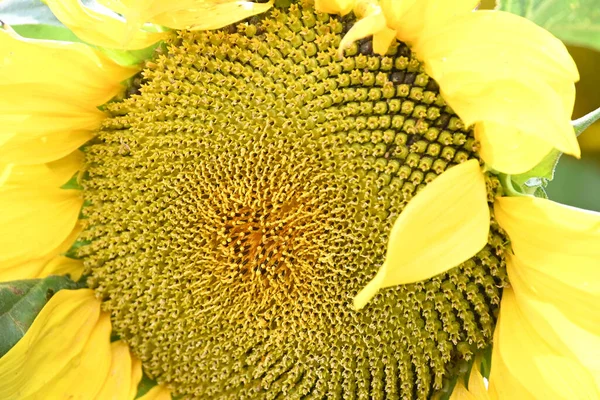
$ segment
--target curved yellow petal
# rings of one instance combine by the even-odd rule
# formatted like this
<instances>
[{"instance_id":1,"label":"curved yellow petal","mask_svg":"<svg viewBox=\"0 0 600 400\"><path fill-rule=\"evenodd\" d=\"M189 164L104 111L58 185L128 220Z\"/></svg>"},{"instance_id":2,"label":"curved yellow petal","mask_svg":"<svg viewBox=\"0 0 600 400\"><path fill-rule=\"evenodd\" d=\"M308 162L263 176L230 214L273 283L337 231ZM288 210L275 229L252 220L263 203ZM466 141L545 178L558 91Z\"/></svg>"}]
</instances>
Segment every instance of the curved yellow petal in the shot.
<instances>
[{"instance_id":1,"label":"curved yellow petal","mask_svg":"<svg viewBox=\"0 0 600 400\"><path fill-rule=\"evenodd\" d=\"M526 287L534 294L537 300L551 304L559 310L576 325L591 332L600 338L600 292L591 290L587 287L575 284L573 280L578 280L584 284L588 281L599 281L595 276L584 277L585 272L567 263L560 268L547 267L543 264L531 265L521 260L517 256L509 255L506 263L510 263L511 283L514 281L522 287ZM600 361L600 354L598 360Z\"/></svg>"},{"instance_id":2,"label":"curved yellow petal","mask_svg":"<svg viewBox=\"0 0 600 400\"><path fill-rule=\"evenodd\" d=\"M453 268L473 256L484 247L488 240L490 218L484 178L477 160L471 160L450 168L428 185L411 200L395 222L390 233L385 262L375 277L354 299L354 308L360 309L382 288L425 280Z\"/></svg>"},{"instance_id":3,"label":"curved yellow petal","mask_svg":"<svg viewBox=\"0 0 600 400\"><path fill-rule=\"evenodd\" d=\"M508 288L503 291L500 315L496 330L490 382L499 398L531 398L532 392L536 398L551 399L592 399L600 397L600 393L592 375L583 365L574 358L565 356L556 351L534 327L534 321L530 321L520 308L515 293L512 289ZM503 364L498 368L502 374L497 375L495 369L499 361ZM517 381L516 385L511 383Z\"/></svg>"},{"instance_id":4,"label":"curved yellow petal","mask_svg":"<svg viewBox=\"0 0 600 400\"><path fill-rule=\"evenodd\" d=\"M449 400L490 400L489 396L483 380L484 379L479 370L480 359L476 358L472 366L468 383L468 390L464 385L461 378L459 379L455 387Z\"/></svg>"},{"instance_id":5,"label":"curved yellow petal","mask_svg":"<svg viewBox=\"0 0 600 400\"><path fill-rule=\"evenodd\" d=\"M76 260L61 256L59 256L69 250L77 238L82 229L82 225L78 223L64 241L56 248L46 253L36 254L25 254L10 258L0 258L0 282L5 282L14 280L42 278L52 275L68 275L75 281L79 280L83 272L83 266L81 261Z\"/></svg>"},{"instance_id":6,"label":"curved yellow petal","mask_svg":"<svg viewBox=\"0 0 600 400\"><path fill-rule=\"evenodd\" d=\"M536 400L537 398L529 390L533 388L525 386L513 375L504 362L500 354L498 345L500 326L503 318L499 318L495 329L493 343L491 364L491 371L488 384L490 398L494 400L516 399L523 400ZM505 289L506 292L511 289Z\"/></svg>"},{"instance_id":7,"label":"curved yellow petal","mask_svg":"<svg viewBox=\"0 0 600 400\"><path fill-rule=\"evenodd\" d=\"M570 293L555 293L555 298L550 300L538 295L537 288L538 282L525 279L520 273L520 265L515 256L508 256L507 261L507 267L510 281L519 307L537 332L555 352L563 356L574 358L590 371L600 389L600 339L598 319L600 308L597 297L588 303L593 304L592 308L583 311L589 311L593 313L589 315L589 319L597 322L589 324L593 332L589 331L573 322L571 316L567 313L571 311L578 312L577 305L572 302L576 299L563 298ZM574 306L573 310L566 310L558 304L564 301L569 302Z\"/></svg>"},{"instance_id":8,"label":"curved yellow petal","mask_svg":"<svg viewBox=\"0 0 600 400\"><path fill-rule=\"evenodd\" d=\"M494 11L477 11L462 15L428 31L416 41L413 49L424 62L427 72L438 82L445 100L468 126L477 123L493 123L509 128L511 132L533 136L566 153L579 156L580 150L570 122L574 97L574 84L579 78L576 66L563 44L549 33L528 20L512 14Z\"/></svg>"},{"instance_id":9,"label":"curved yellow petal","mask_svg":"<svg viewBox=\"0 0 600 400\"><path fill-rule=\"evenodd\" d=\"M140 359L132 355L131 377L131 381L133 385L131 386L129 394L127 398L130 399L135 399L138 391L138 386L141 380L143 375L142 368L142 363Z\"/></svg>"},{"instance_id":10,"label":"curved yellow petal","mask_svg":"<svg viewBox=\"0 0 600 400\"><path fill-rule=\"evenodd\" d=\"M71 398L92 399L98 393L107 376L111 360L110 347L110 322L107 315L100 315L100 301L95 298L92 290L88 289L62 290L55 294L44 307L22 339L0 359L0 399L11 399L51 398L60 399Z\"/></svg>"},{"instance_id":11,"label":"curved yellow petal","mask_svg":"<svg viewBox=\"0 0 600 400\"><path fill-rule=\"evenodd\" d=\"M202 30L218 29L250 17L268 11L272 6L273 2L261 3L239 0L181 0L177 1L163 0L98 0L101 4L123 15L129 24L138 27L144 23L149 22L175 29Z\"/></svg>"},{"instance_id":12,"label":"curved yellow petal","mask_svg":"<svg viewBox=\"0 0 600 400\"><path fill-rule=\"evenodd\" d=\"M518 260L529 268L539 271L576 290L595 296L600 295L600 272L598 268L600 257L600 213L575 208L559 204L545 199L530 197L498 197L494 205L494 213L498 222L510 238L512 248Z\"/></svg>"},{"instance_id":13,"label":"curved yellow petal","mask_svg":"<svg viewBox=\"0 0 600 400\"><path fill-rule=\"evenodd\" d=\"M565 111L563 98L551 87L538 79L532 78L526 83L508 79L489 81L482 75L471 73L450 74L439 83L443 97L467 125L475 123L489 123L502 126L511 131L516 131L542 141L563 152L576 156L581 154L574 130Z\"/></svg>"},{"instance_id":14,"label":"curved yellow petal","mask_svg":"<svg viewBox=\"0 0 600 400\"><path fill-rule=\"evenodd\" d=\"M349 13L355 6L358 0L315 0L315 9L322 13L336 14L345 15Z\"/></svg>"},{"instance_id":15,"label":"curved yellow petal","mask_svg":"<svg viewBox=\"0 0 600 400\"><path fill-rule=\"evenodd\" d=\"M148 47L164 38L166 34L165 32L149 32L139 29L141 27L128 24L123 20L117 19L116 16L111 16L106 13L102 13L83 5L81 0L45 0L46 3L50 8L54 15L76 35L82 40L93 45L110 48L121 49L142 49Z\"/></svg>"},{"instance_id":16,"label":"curved yellow petal","mask_svg":"<svg viewBox=\"0 0 600 400\"><path fill-rule=\"evenodd\" d=\"M347 48L354 42L358 40L378 33L386 28L386 24L385 17L378 6L374 9L369 11L364 17L354 24L350 30L346 34L341 41L339 47L338 54L341 58L343 55L343 51ZM378 42L378 49L381 47L382 43Z\"/></svg>"},{"instance_id":17,"label":"curved yellow petal","mask_svg":"<svg viewBox=\"0 0 600 400\"><path fill-rule=\"evenodd\" d=\"M452 18L427 31L425 35L421 35L413 48L437 75L445 68L451 71L461 70L458 63L463 63L463 69L486 73L480 68L485 65L493 68L487 74L491 76L498 74L500 79L515 75L515 71L523 72L528 76L543 76L545 81L564 80L575 82L579 77L576 65L563 43L547 31L530 21L517 15L505 12L484 10L466 13ZM522 40L526 36L528 40ZM518 75L513 78L519 79Z\"/></svg>"},{"instance_id":18,"label":"curved yellow petal","mask_svg":"<svg viewBox=\"0 0 600 400\"><path fill-rule=\"evenodd\" d=\"M74 229L82 203L80 191L59 189L80 168L82 161L81 154L74 153L65 158L48 164L25 166L8 166L9 174L0 188L0 254L0 265L20 257L22 260L35 259L51 252L61 245Z\"/></svg>"},{"instance_id":19,"label":"curved yellow petal","mask_svg":"<svg viewBox=\"0 0 600 400\"><path fill-rule=\"evenodd\" d=\"M94 137L92 131L60 131L49 134L40 129L36 134L29 132L23 132L19 134L13 134L4 144L0 144L0 158L7 163L26 164L33 164L44 163L64 157ZM96 122L97 125L103 117L102 115Z\"/></svg>"},{"instance_id":20,"label":"curved yellow petal","mask_svg":"<svg viewBox=\"0 0 600 400\"><path fill-rule=\"evenodd\" d=\"M167 2L172 5L169 10L155 16L151 19L152 22L175 29L202 30L218 29L258 14L268 11L273 6L273 0L266 3L258 3L240 0L232 1L210 1L189 0L185 1L178 1L175 7L172 2Z\"/></svg>"},{"instance_id":21,"label":"curved yellow petal","mask_svg":"<svg viewBox=\"0 0 600 400\"><path fill-rule=\"evenodd\" d=\"M554 148L550 144L533 136L525 134L509 126L487 121L479 123L475 125L475 136L480 144L479 155L491 168L509 174L516 174L523 173L530 170L538 164Z\"/></svg>"},{"instance_id":22,"label":"curved yellow petal","mask_svg":"<svg viewBox=\"0 0 600 400\"><path fill-rule=\"evenodd\" d=\"M161 385L157 385L151 389L143 396L138 399L139 400L171 400L171 394L169 390L163 386Z\"/></svg>"},{"instance_id":23,"label":"curved yellow petal","mask_svg":"<svg viewBox=\"0 0 600 400\"><path fill-rule=\"evenodd\" d=\"M450 400L480 400L467 389L461 381L460 379L459 379L454 388L452 394L449 399Z\"/></svg>"},{"instance_id":24,"label":"curved yellow petal","mask_svg":"<svg viewBox=\"0 0 600 400\"><path fill-rule=\"evenodd\" d=\"M385 55L395 38L395 31L389 28L385 27L381 31L374 33L373 38L373 49L374 53L381 55Z\"/></svg>"},{"instance_id":25,"label":"curved yellow petal","mask_svg":"<svg viewBox=\"0 0 600 400\"><path fill-rule=\"evenodd\" d=\"M58 256L53 259L43 267L45 268L40 272L39 277L44 277L52 275L69 275L72 280L78 281L82 275L84 271L84 266L82 261L70 258L63 256Z\"/></svg>"},{"instance_id":26,"label":"curved yellow petal","mask_svg":"<svg viewBox=\"0 0 600 400\"><path fill-rule=\"evenodd\" d=\"M0 30L0 58L4 61L0 70L0 124L2 128L0 135L0 156L4 162L21 163L47 162L63 157L89 139L92 131L98 128L105 115L98 108L124 89L120 83L135 73L136 69L120 67L99 52L81 43L67 43L63 42L25 39L11 32ZM43 73L39 72L43 64Z\"/></svg>"},{"instance_id":27,"label":"curved yellow petal","mask_svg":"<svg viewBox=\"0 0 600 400\"><path fill-rule=\"evenodd\" d=\"M451 20L462 14L469 12L475 8L479 2L478 0L456 0L452 1L444 0L382 0L380 3L388 22L388 26L396 31L398 39L407 43L411 44L424 35L431 29L438 27L448 20Z\"/></svg>"},{"instance_id":28,"label":"curved yellow petal","mask_svg":"<svg viewBox=\"0 0 600 400\"><path fill-rule=\"evenodd\" d=\"M131 354L128 345L123 341L120 340L115 342L111 343L111 363L109 372L105 382L100 391L96 396L97 400L109 399L114 400L131 400L135 398L138 383L141 379L141 363L134 358Z\"/></svg>"}]
</instances>

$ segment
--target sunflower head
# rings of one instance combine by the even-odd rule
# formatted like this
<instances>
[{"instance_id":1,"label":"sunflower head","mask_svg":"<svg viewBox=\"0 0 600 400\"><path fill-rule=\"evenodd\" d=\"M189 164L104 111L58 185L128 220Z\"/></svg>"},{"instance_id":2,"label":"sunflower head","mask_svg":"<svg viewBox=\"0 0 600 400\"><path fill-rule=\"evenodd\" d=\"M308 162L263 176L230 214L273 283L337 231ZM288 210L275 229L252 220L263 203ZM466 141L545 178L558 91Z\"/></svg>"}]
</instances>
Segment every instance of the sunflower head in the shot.
<instances>
[{"instance_id":1,"label":"sunflower head","mask_svg":"<svg viewBox=\"0 0 600 400\"><path fill-rule=\"evenodd\" d=\"M109 114L95 140L85 146L84 213L86 224L77 254L85 263L89 284L104 301L104 309L112 313L113 327L143 361L147 373L182 394L205 398L228 392L240 397L254 397L261 393L333 394L375 397L397 396L423 398L450 386L449 380L476 351L490 344L506 274L502 253L504 238L496 226L484 251L454 271L425 282L385 291L361 312L352 309L352 299L384 262L390 229L411 198L451 166L477 157L473 131L467 128L442 99L438 86L404 43L396 42L383 57L373 53L371 38L349 45L343 58L336 56L342 39L356 21L353 16L338 17L316 12L311 4L301 2L219 30L173 33L167 40L167 49L142 70L140 93L105 107ZM499 189L498 181L489 177L490 200Z\"/></svg>"},{"instance_id":2,"label":"sunflower head","mask_svg":"<svg viewBox=\"0 0 600 400\"><path fill-rule=\"evenodd\" d=\"M328 398L423 399L448 397L455 386L454 396L467 396L475 389L487 396L479 378L480 356L494 342L496 379L513 383L511 369L520 369L518 346L506 338L508 327L538 350L532 331L522 332L548 289L529 285L536 253L515 227L515 218L535 227L548 205L525 198L507 199L506 174L532 166L551 146L577 153L571 137L563 132L571 101L573 72L568 63L548 62L538 77L508 62L500 75L486 72L499 57L475 57L472 49L456 45L467 41L488 56L499 46L488 48L465 33L470 29L499 23L492 14L472 11L474 1L444 2L301 1L288 4L226 2L101 1L126 19L114 19L104 34L85 27L104 18L75 1L47 0L53 10L82 40L94 43L107 55L162 40L139 70L113 65L110 58L78 42L65 47L71 58L52 70L34 93L41 105L60 79L79 67L89 73L79 84L86 88L60 97L56 113L19 112L6 121L11 132L24 129L35 138L62 145L40 150L48 164L26 165L33 157L10 151L14 161L1 176L0 203L43 210L53 210L51 235L35 234L39 249L14 239L1 245L12 252L0 262L0 279L26 264L33 277L56 273L84 274L85 290L65 291L52 298L23 340L0 360L0 378L29 380L21 371L29 349L47 349L53 364L41 373L51 395L64 396L63 379L46 378L54 369L77 376L67 365L98 366L101 376L71 396L85 398L108 398L118 391L114 376L130 379L121 386L122 398L133 397L142 372L159 383L143 400L181 396L192 399L223 398ZM57 345L50 333L66 319L76 337ZM524 24L556 59L565 60L560 46ZM27 43L42 59L51 60L62 45ZM26 50L22 41L0 31L0 36L23 61ZM530 119L515 104L540 98ZM28 74L12 66L14 85L30 85ZM15 382L0 385L0 397L13 397ZM73 126L75 139L63 143L59 132ZM540 280L559 292L568 290L548 277ZM41 182L24 197L21 188L28 181ZM589 330L595 327L575 313L570 317ZM19 395L35 395L42 378ZM512 55L525 53L518 44L505 50ZM536 117L554 110L550 123ZM172 31L153 28L145 22L172 27ZM57 127L42 127L50 114ZM587 368L592 360L575 351ZM472 370L468 389L462 377ZM569 78L558 79L560 68ZM511 140L498 140L501 131ZM0 153L6 149L0 136Z\"/></svg>"}]
</instances>

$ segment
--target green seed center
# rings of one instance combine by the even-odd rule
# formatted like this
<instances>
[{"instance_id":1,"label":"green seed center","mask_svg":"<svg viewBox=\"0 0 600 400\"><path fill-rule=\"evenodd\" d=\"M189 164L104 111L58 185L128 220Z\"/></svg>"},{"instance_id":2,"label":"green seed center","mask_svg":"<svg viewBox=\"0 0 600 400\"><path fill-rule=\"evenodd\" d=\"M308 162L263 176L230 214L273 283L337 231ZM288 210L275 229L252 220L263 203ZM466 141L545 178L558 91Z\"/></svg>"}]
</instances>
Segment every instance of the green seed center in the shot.
<instances>
[{"instance_id":1,"label":"green seed center","mask_svg":"<svg viewBox=\"0 0 600 400\"><path fill-rule=\"evenodd\" d=\"M437 87L403 43L397 43L384 58L373 54L369 39L352 45L342 60L336 57L337 46L353 20L315 13L310 5L293 5L219 31L180 32L168 41L168 50L148 63L143 73L140 93L106 107L110 114L95 140L85 148L87 173L84 183L86 227L79 252L90 275L89 283L103 299L105 309L111 313L114 329L143 361L144 372L188 398L374 398L426 398L446 388L463 363L491 342L502 285L506 285L504 262L501 256L503 238L493 224L490 244L475 257L447 273L424 282L383 290L360 313L351 309L352 299L383 264L389 230L412 196L451 166L476 156L474 136L443 102ZM497 180L489 179L490 191L497 187Z\"/></svg>"}]
</instances>

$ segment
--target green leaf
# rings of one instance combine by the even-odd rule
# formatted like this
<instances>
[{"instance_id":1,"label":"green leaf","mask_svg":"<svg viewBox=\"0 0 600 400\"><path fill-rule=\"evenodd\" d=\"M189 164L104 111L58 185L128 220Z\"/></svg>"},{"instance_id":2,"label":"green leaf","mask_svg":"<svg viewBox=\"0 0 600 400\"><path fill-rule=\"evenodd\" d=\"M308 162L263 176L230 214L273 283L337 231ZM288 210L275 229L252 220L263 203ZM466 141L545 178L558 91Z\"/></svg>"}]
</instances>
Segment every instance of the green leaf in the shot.
<instances>
[{"instance_id":1,"label":"green leaf","mask_svg":"<svg viewBox=\"0 0 600 400\"><path fill-rule=\"evenodd\" d=\"M492 346L489 346L482 352L481 365L480 371L482 375L484 378L489 379L490 374L491 370Z\"/></svg>"},{"instance_id":2,"label":"green leaf","mask_svg":"<svg viewBox=\"0 0 600 400\"><path fill-rule=\"evenodd\" d=\"M566 43L600 50L600 2L596 0L498 0L497 9L523 16L549 31Z\"/></svg>"},{"instance_id":3,"label":"green leaf","mask_svg":"<svg viewBox=\"0 0 600 400\"><path fill-rule=\"evenodd\" d=\"M70 30L63 26L59 26L46 24L25 24L21 25L11 25L11 28L17 32L21 36L34 39L42 39L62 41L73 42L81 42L81 40L74 35Z\"/></svg>"},{"instance_id":4,"label":"green leaf","mask_svg":"<svg viewBox=\"0 0 600 400\"><path fill-rule=\"evenodd\" d=\"M546 186L548 182L554 178L554 172L557 164L562 154L560 151L553 149L540 163L529 171L522 174L510 176L515 185L522 189L524 194L528 192L527 188L536 188L542 186Z\"/></svg>"},{"instance_id":5,"label":"green leaf","mask_svg":"<svg viewBox=\"0 0 600 400\"><path fill-rule=\"evenodd\" d=\"M125 50L113 49L98 47L98 49L109 57L117 63L124 66L129 66L136 65L144 61L152 58L157 47L162 46L162 41L146 48L138 50Z\"/></svg>"},{"instance_id":6,"label":"green leaf","mask_svg":"<svg viewBox=\"0 0 600 400\"><path fill-rule=\"evenodd\" d=\"M138 385L138 389L135 399L139 398L143 396L151 389L158 384L153 380L149 378L146 374L143 374L142 378L139 384Z\"/></svg>"},{"instance_id":7,"label":"green leaf","mask_svg":"<svg viewBox=\"0 0 600 400\"><path fill-rule=\"evenodd\" d=\"M64 289L75 289L83 287L64 276L52 276L42 279L24 280L0 283L0 357L7 353L23 336L29 328L40 311L50 298L58 291Z\"/></svg>"},{"instance_id":8,"label":"green leaf","mask_svg":"<svg viewBox=\"0 0 600 400\"><path fill-rule=\"evenodd\" d=\"M80 173L76 172L68 182L61 186L61 189L67 189L67 190L71 189L78 190L82 190L83 188L78 182Z\"/></svg>"}]
</instances>

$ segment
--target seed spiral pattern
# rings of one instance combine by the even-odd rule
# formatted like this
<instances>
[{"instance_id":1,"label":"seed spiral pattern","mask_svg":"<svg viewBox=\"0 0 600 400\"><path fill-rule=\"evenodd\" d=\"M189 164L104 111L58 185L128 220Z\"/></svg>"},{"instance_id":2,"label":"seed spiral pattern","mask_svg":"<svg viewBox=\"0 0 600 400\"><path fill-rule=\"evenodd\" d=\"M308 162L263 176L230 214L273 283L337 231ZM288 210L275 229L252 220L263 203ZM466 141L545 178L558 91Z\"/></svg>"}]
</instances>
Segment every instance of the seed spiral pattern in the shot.
<instances>
[{"instance_id":1,"label":"seed spiral pattern","mask_svg":"<svg viewBox=\"0 0 600 400\"><path fill-rule=\"evenodd\" d=\"M354 20L316 13L310 4L303 2L220 30L204 32L177 32L167 42L167 50L145 65L140 92L106 107L110 114L95 140L85 147L86 169L84 181L86 227L77 244L92 286L111 315L114 330L133 348L148 375L189 399L273 399L277 398L424 399L449 388L449 382L477 350L491 342L502 287L508 283L502 256L505 238L493 220L489 244L472 259L442 275L424 282L382 290L360 313L351 309L352 298L373 277L383 261L390 227L412 197L449 167L477 156L474 135L445 104L434 81L427 76L406 45L397 42L384 57L373 55L370 39L353 44L339 60L336 48ZM496 178L487 177L490 204L500 188Z\"/></svg>"}]
</instances>

